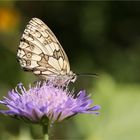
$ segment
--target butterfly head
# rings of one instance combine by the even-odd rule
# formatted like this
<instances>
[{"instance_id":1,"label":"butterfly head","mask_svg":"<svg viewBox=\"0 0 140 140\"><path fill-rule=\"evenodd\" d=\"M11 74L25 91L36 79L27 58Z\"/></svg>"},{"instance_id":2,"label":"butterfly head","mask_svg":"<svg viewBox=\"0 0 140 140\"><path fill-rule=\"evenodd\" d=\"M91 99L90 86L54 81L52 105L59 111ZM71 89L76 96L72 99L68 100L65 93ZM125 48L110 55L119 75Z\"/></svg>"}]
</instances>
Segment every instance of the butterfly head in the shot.
<instances>
[{"instance_id":1,"label":"butterfly head","mask_svg":"<svg viewBox=\"0 0 140 140\"><path fill-rule=\"evenodd\" d=\"M77 77L77 75L71 71L70 70L69 77L69 81L73 83L76 81Z\"/></svg>"}]
</instances>

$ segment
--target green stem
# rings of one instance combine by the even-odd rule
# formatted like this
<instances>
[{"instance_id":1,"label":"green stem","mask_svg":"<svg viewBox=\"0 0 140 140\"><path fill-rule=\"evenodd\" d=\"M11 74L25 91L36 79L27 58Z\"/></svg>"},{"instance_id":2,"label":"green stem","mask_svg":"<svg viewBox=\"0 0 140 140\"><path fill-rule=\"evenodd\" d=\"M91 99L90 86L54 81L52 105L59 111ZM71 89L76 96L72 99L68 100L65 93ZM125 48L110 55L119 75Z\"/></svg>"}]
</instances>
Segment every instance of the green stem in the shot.
<instances>
[{"instance_id":1,"label":"green stem","mask_svg":"<svg viewBox=\"0 0 140 140\"><path fill-rule=\"evenodd\" d=\"M48 125L43 125L43 128L44 140L49 140L48 129Z\"/></svg>"},{"instance_id":2,"label":"green stem","mask_svg":"<svg viewBox=\"0 0 140 140\"><path fill-rule=\"evenodd\" d=\"M44 140L49 140L49 138L48 134L45 134L44 136Z\"/></svg>"}]
</instances>

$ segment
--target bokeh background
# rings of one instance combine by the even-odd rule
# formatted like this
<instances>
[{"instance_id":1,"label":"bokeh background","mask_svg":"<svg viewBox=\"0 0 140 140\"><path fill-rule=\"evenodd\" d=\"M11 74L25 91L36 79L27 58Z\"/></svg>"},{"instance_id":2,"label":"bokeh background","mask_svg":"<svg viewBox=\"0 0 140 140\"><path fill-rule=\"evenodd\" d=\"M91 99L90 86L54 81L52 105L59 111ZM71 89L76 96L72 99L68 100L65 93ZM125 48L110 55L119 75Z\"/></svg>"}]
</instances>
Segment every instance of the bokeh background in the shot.
<instances>
[{"instance_id":1,"label":"bokeh background","mask_svg":"<svg viewBox=\"0 0 140 140\"><path fill-rule=\"evenodd\" d=\"M38 78L30 73L22 71L16 59L16 52L19 44L20 38L27 23L33 17L37 17L41 19L50 27L57 37L67 54L68 55L72 70L77 73L96 73L100 76L98 78L92 77L79 77L75 85L75 90L85 89L92 95L95 104L99 104L102 108L99 116L87 115L79 115L61 124L56 125L55 132L53 129L53 139L60 140L122 140L140 140L140 58L140 2L118 2L111 1L103 2L70 2L64 1L58 2L36 1L32 2L26 1L0 1L0 98L7 95L8 90L14 88L21 81L26 87L30 83L32 83ZM41 128L38 126L30 125L15 119L1 115L0 116L0 140L29 140L36 139L40 140L42 136Z\"/></svg>"}]
</instances>

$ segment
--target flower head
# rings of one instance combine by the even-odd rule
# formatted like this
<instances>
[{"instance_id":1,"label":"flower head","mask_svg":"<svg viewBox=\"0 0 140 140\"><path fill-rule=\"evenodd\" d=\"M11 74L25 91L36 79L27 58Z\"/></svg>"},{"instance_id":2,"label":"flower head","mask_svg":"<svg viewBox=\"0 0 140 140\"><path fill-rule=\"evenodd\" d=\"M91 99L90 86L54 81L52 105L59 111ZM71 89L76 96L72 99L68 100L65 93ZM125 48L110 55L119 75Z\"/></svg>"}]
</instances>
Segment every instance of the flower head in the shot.
<instances>
[{"instance_id":1,"label":"flower head","mask_svg":"<svg viewBox=\"0 0 140 140\"><path fill-rule=\"evenodd\" d=\"M90 114L98 114L98 109L99 111L100 106L96 105L95 106L91 106L92 102L93 102L90 98L86 93L85 91L80 91L75 97L73 93L73 92L68 91L68 89L64 89L59 87L56 87L51 84L47 83L43 83L42 86L39 82L33 87L29 87L28 91L25 88L22 84L18 84L18 86L14 89L8 93L8 97L4 97L4 100L0 100L0 104L3 104L8 107L8 110L1 110L0 112L7 115L13 116L17 116L18 118L22 118L27 119L33 122L39 123L44 117L48 118L51 122L60 121L64 120L66 118L74 115L79 113Z\"/></svg>"}]
</instances>

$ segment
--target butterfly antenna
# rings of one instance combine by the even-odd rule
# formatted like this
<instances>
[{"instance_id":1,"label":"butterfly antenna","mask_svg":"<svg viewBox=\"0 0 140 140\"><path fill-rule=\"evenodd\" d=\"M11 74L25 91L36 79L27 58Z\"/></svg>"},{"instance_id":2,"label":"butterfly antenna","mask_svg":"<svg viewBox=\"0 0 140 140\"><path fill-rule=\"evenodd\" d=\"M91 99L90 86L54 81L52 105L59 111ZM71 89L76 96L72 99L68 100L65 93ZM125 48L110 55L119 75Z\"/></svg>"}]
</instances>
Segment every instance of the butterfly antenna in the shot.
<instances>
[{"instance_id":1,"label":"butterfly antenna","mask_svg":"<svg viewBox=\"0 0 140 140\"><path fill-rule=\"evenodd\" d=\"M99 77L98 74L88 73L81 73L79 74L76 75L81 77L84 76L85 76L98 78Z\"/></svg>"}]
</instances>

